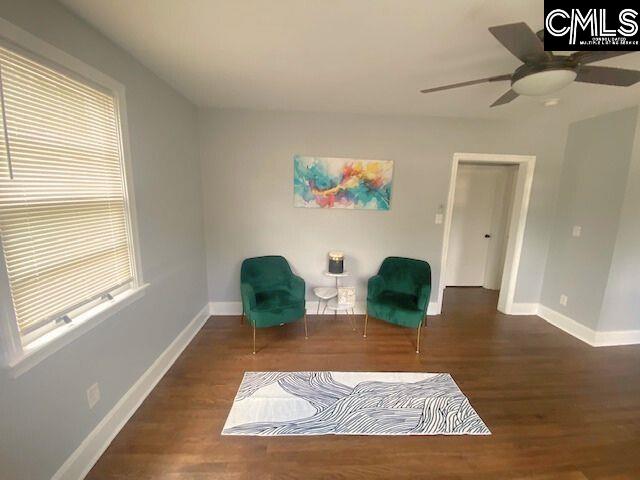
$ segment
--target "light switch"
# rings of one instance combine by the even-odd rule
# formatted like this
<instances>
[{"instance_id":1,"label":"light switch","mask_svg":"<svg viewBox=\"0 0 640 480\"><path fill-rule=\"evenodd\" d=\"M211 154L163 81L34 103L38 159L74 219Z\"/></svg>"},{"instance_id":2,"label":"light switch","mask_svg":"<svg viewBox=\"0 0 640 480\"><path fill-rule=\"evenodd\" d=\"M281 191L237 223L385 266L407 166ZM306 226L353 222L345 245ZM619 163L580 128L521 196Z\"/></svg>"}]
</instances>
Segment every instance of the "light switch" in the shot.
<instances>
[{"instance_id":1,"label":"light switch","mask_svg":"<svg viewBox=\"0 0 640 480\"><path fill-rule=\"evenodd\" d=\"M572 236L575 237L580 237L581 235L581 228L583 227L576 225L574 225L572 231Z\"/></svg>"},{"instance_id":2,"label":"light switch","mask_svg":"<svg viewBox=\"0 0 640 480\"><path fill-rule=\"evenodd\" d=\"M437 213L435 217L435 224L442 224L443 222L443 214L439 213Z\"/></svg>"}]
</instances>

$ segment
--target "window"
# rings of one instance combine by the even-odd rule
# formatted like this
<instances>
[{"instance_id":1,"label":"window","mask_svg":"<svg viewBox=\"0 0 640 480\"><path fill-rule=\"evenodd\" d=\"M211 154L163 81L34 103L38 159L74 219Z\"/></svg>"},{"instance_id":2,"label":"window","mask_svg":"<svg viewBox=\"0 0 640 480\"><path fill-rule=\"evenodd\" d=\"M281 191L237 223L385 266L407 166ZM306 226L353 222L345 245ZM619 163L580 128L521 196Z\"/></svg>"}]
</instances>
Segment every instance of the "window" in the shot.
<instances>
[{"instance_id":1,"label":"window","mask_svg":"<svg viewBox=\"0 0 640 480\"><path fill-rule=\"evenodd\" d=\"M0 45L0 101L2 124L0 132L0 235L16 330L23 345L56 328L74 321L78 314L103 302L110 302L116 294L137 285L123 157L117 97L113 93L75 77L61 68L48 66L14 49Z\"/></svg>"}]
</instances>

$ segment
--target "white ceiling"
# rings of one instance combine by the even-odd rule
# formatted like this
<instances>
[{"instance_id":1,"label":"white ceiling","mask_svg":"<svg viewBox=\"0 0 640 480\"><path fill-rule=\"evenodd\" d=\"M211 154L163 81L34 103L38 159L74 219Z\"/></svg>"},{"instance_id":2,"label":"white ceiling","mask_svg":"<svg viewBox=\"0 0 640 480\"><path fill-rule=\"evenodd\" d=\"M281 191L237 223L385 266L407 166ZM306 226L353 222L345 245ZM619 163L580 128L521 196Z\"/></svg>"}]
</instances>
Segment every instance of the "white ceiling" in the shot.
<instances>
[{"instance_id":1,"label":"white ceiling","mask_svg":"<svg viewBox=\"0 0 640 480\"><path fill-rule=\"evenodd\" d=\"M561 104L551 109L542 107L540 98L519 98L507 105L490 109L489 105L510 87L508 82L478 85L457 90L428 94L418 93L423 88L512 72L520 63L486 30L490 26L525 20L535 31L542 27L543 0L144 0L60 0L69 8L127 50L158 75L199 106L308 111L335 111L363 113L407 114L515 119L545 115L575 119L640 104L640 85L624 88L574 83L554 96L561 98ZM640 52L599 63L606 65L640 69Z\"/></svg>"}]
</instances>

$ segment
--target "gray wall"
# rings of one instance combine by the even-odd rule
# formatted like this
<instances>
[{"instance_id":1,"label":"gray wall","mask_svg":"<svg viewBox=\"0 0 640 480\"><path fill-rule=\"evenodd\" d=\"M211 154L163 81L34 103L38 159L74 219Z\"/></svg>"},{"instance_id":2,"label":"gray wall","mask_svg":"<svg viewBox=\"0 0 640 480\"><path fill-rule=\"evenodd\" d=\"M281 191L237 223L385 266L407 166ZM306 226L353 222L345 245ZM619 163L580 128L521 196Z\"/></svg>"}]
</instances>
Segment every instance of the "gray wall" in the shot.
<instances>
[{"instance_id":1,"label":"gray wall","mask_svg":"<svg viewBox=\"0 0 640 480\"><path fill-rule=\"evenodd\" d=\"M598 326L598 330L603 331L630 330L640 330L640 215L639 211L640 201L640 116L638 116L634 143L624 198L611 266Z\"/></svg>"},{"instance_id":2,"label":"gray wall","mask_svg":"<svg viewBox=\"0 0 640 480\"><path fill-rule=\"evenodd\" d=\"M439 282L442 226L433 224L439 204L446 203L453 152L536 154L538 158L527 225L520 273L516 289L516 302L538 302L548 244L548 233L566 134L565 127L551 128L542 124L517 124L463 119L308 113L267 112L207 109L200 112L200 136L207 246L207 268L210 301L239 301L239 265L245 257L267 254L282 254L288 258L295 270L307 280L307 286L331 283L322 275L328 250L343 249L347 256L347 268L355 275L348 283L357 284L359 299L363 300L366 279L376 271L384 257L392 254L427 259L432 266L434 286ZM293 157L295 153L322 156L338 156L374 159L391 159L395 161L391 210L386 211L302 209L293 207Z\"/></svg>"},{"instance_id":3,"label":"gray wall","mask_svg":"<svg viewBox=\"0 0 640 480\"><path fill-rule=\"evenodd\" d=\"M603 298L608 280L626 188L636 126L637 108L632 108L576 122L570 126L557 201L557 206L545 272L541 303L593 329L597 329ZM637 220L637 203L628 205L625 214L630 229ZM575 224L583 227L581 237L572 237L572 228ZM568 295L568 306L559 305L560 294ZM629 194L630 201L638 197L633 185ZM628 245L620 248L631 251L633 247Z\"/></svg>"},{"instance_id":4,"label":"gray wall","mask_svg":"<svg viewBox=\"0 0 640 480\"><path fill-rule=\"evenodd\" d=\"M150 286L143 298L62 349L31 370L16 379L11 379L6 370L0 370L0 477L4 480L48 479L54 473L85 437L207 302L204 245L202 223L200 174L196 142L196 113L194 107L133 59L75 16L53 1L4 1L0 2L0 16L91 65L125 85L143 273ZM85 389L96 381L100 383L102 398L93 410L88 409Z\"/></svg>"}]
</instances>

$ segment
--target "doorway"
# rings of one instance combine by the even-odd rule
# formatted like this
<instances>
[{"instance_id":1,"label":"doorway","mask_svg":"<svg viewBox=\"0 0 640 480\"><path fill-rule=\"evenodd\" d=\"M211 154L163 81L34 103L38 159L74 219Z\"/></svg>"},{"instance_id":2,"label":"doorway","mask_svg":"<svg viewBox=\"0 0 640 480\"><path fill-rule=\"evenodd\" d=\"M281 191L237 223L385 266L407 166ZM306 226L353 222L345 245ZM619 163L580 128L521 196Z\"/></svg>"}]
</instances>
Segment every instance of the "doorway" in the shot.
<instances>
[{"instance_id":1,"label":"doorway","mask_svg":"<svg viewBox=\"0 0 640 480\"><path fill-rule=\"evenodd\" d=\"M438 297L438 311L441 311L444 288L448 286L477 286L499 291L498 310L507 314L512 313L518 271L535 164L535 157L520 155L475 154L456 153L453 158L448 199L445 217Z\"/></svg>"},{"instance_id":2,"label":"doorway","mask_svg":"<svg viewBox=\"0 0 640 480\"><path fill-rule=\"evenodd\" d=\"M483 287L490 290L499 290L503 271L508 232L508 227L513 197L516 165L460 163L457 172L445 281L446 287Z\"/></svg>"}]
</instances>

